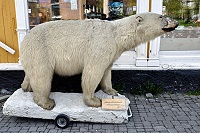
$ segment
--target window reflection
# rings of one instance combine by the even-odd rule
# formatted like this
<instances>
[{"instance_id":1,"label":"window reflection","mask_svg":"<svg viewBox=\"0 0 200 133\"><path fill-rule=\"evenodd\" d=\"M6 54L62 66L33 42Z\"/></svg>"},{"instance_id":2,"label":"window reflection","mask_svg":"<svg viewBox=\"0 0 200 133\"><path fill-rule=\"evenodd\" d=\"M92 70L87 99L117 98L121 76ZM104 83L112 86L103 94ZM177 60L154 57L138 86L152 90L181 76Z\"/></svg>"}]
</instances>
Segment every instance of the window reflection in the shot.
<instances>
[{"instance_id":1,"label":"window reflection","mask_svg":"<svg viewBox=\"0 0 200 133\"><path fill-rule=\"evenodd\" d=\"M51 0L51 3L59 3L59 0Z\"/></svg>"},{"instance_id":2,"label":"window reflection","mask_svg":"<svg viewBox=\"0 0 200 133\"><path fill-rule=\"evenodd\" d=\"M108 15L103 11L105 7L103 7L103 2L106 0L90 0L82 1L81 2L77 0L28 0L29 16L30 28L32 28L37 25L48 21L61 20L71 20L69 19L76 20L82 18L82 19L86 18L91 19L102 19L113 20L122 18L136 13L136 0L108 0L108 5L107 7L109 11Z\"/></svg>"},{"instance_id":3,"label":"window reflection","mask_svg":"<svg viewBox=\"0 0 200 133\"><path fill-rule=\"evenodd\" d=\"M179 26L176 30L169 33L165 34L162 36L161 37L161 45L160 50L163 51L183 51L200 50L200 12L199 14L200 8L199 10L200 2L197 1L199 0L176 0L178 1L170 0L164 0L163 3L164 7L163 14L164 15L171 17L178 20L179 22Z\"/></svg>"},{"instance_id":4,"label":"window reflection","mask_svg":"<svg viewBox=\"0 0 200 133\"><path fill-rule=\"evenodd\" d=\"M60 15L60 8L59 3L57 4L53 4L52 7L52 18L59 19L61 18L58 17L56 17Z\"/></svg>"},{"instance_id":5,"label":"window reflection","mask_svg":"<svg viewBox=\"0 0 200 133\"><path fill-rule=\"evenodd\" d=\"M70 0L38 0L28 0L29 16L30 29L39 24L49 21L64 19L61 17L61 13L65 14L62 16L65 16L67 8L69 8L66 6L61 7L66 9L64 9L64 12L60 12L63 11L60 7L60 5L65 5L69 4Z\"/></svg>"}]
</instances>

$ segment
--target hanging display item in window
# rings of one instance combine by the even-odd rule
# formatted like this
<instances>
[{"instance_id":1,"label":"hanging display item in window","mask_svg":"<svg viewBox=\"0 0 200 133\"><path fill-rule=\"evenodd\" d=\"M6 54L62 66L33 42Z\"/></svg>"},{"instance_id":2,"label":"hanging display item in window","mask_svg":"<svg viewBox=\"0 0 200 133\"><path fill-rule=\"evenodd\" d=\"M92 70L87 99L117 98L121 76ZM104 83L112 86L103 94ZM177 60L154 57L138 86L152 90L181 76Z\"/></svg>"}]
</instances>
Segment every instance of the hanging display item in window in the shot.
<instances>
[{"instance_id":1,"label":"hanging display item in window","mask_svg":"<svg viewBox=\"0 0 200 133\"><path fill-rule=\"evenodd\" d=\"M93 95L99 83L104 92L111 95L117 95L117 91L112 88L111 77L111 70L112 64L124 51L128 50L148 41L152 40L166 32L174 30L178 25L178 21L153 13L143 13L141 14L133 15L122 19L113 21L94 20L82 20L78 21L74 20L62 21L57 21L40 24L32 29L29 34L26 35L20 46L20 59L25 72L25 77L21 87L25 91L33 91L34 97L33 99L35 103L45 109L51 110L55 105L54 100L49 98L51 89L51 84L54 73L65 76L69 76L82 73L82 80L83 100L86 105L92 107L101 107L101 100Z\"/></svg>"},{"instance_id":2,"label":"hanging display item in window","mask_svg":"<svg viewBox=\"0 0 200 133\"><path fill-rule=\"evenodd\" d=\"M109 16L113 19L119 18L117 19L122 18L123 10L123 3L121 2L114 2L110 3L109 7L110 5L110 9Z\"/></svg>"}]
</instances>

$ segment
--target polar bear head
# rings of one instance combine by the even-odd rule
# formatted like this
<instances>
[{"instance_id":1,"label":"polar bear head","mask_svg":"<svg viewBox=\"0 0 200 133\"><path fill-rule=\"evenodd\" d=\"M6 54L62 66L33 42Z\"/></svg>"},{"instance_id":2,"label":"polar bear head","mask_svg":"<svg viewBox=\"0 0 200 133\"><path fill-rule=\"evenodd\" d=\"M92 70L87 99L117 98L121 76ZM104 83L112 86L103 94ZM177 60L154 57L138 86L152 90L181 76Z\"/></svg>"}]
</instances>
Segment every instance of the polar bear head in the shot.
<instances>
[{"instance_id":1,"label":"polar bear head","mask_svg":"<svg viewBox=\"0 0 200 133\"><path fill-rule=\"evenodd\" d=\"M143 13L135 15L134 14L135 24L136 24L134 29L136 34L135 39L136 39L138 43L143 43L153 39L165 33L165 32L169 32L175 30L176 26L177 28L179 24L178 21L174 20L175 19L168 18L162 15L154 13Z\"/></svg>"}]
</instances>

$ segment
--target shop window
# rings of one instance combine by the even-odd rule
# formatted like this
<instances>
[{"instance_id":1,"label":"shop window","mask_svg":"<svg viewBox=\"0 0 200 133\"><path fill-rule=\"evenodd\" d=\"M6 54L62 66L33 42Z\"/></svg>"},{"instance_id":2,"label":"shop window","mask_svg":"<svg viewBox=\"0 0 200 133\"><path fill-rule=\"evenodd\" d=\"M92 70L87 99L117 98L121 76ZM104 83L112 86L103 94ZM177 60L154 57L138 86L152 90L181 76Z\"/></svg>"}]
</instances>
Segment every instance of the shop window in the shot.
<instances>
[{"instance_id":1,"label":"shop window","mask_svg":"<svg viewBox=\"0 0 200 133\"><path fill-rule=\"evenodd\" d=\"M76 20L82 18L79 16L80 12L78 8L80 8L80 6L83 6L82 11L83 9L83 14L81 14L84 18L95 19L93 18L112 20L119 19L136 13L136 0L109 0L108 6L109 12L108 14L105 14L103 10L104 10L103 3L104 0L86 0L86 4L85 4L78 5L78 0L28 0L29 16L30 29L39 24L44 22L58 20L62 19L63 20Z\"/></svg>"},{"instance_id":2,"label":"shop window","mask_svg":"<svg viewBox=\"0 0 200 133\"><path fill-rule=\"evenodd\" d=\"M62 3L58 0L28 0L28 8L29 17L30 29L39 24L49 21L64 19L61 15L60 3ZM63 14L66 14L67 6L63 6L62 9L64 11ZM69 5L70 3L70 1L64 2L63 0L62 4Z\"/></svg>"},{"instance_id":3,"label":"shop window","mask_svg":"<svg viewBox=\"0 0 200 133\"><path fill-rule=\"evenodd\" d=\"M136 13L136 0L109 0L108 3L108 14L104 14L106 13L103 11L105 7L103 7L103 0L88 0L86 1L85 14L86 18L91 19L96 19L94 18L102 19L113 20L120 19L127 16L132 15Z\"/></svg>"}]
</instances>

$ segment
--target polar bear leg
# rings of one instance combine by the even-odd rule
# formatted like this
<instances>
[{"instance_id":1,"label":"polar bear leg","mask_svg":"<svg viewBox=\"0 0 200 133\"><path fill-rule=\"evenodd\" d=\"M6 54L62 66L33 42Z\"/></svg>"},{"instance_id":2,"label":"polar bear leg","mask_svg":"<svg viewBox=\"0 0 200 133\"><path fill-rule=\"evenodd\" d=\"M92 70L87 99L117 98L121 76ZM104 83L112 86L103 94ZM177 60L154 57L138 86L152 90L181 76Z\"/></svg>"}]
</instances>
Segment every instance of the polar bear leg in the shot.
<instances>
[{"instance_id":1,"label":"polar bear leg","mask_svg":"<svg viewBox=\"0 0 200 133\"><path fill-rule=\"evenodd\" d=\"M117 95L117 91L112 88L111 77L111 67L109 67L105 72L103 77L100 83L102 90L106 93L110 95L115 95L116 96Z\"/></svg>"},{"instance_id":2,"label":"polar bear leg","mask_svg":"<svg viewBox=\"0 0 200 133\"><path fill-rule=\"evenodd\" d=\"M31 85L33 90L34 96L34 102L38 105L45 109L50 110L55 106L55 104L54 100L50 99L49 97L51 89L51 84L53 73L52 74L51 70L46 69L46 72L45 70L43 71L38 71L35 75L31 77L30 82L31 80Z\"/></svg>"},{"instance_id":3,"label":"polar bear leg","mask_svg":"<svg viewBox=\"0 0 200 133\"><path fill-rule=\"evenodd\" d=\"M100 69L94 67L86 69L84 67L84 70L82 74L82 84L83 96L83 100L86 105L92 107L99 107L101 106L101 102L100 99L94 96L94 93L103 76L104 71L103 71ZM91 66L93 66L92 64Z\"/></svg>"},{"instance_id":4,"label":"polar bear leg","mask_svg":"<svg viewBox=\"0 0 200 133\"><path fill-rule=\"evenodd\" d=\"M22 90L25 92L31 92L32 90L30 83L30 81L27 75L25 75L23 82L21 85Z\"/></svg>"},{"instance_id":5,"label":"polar bear leg","mask_svg":"<svg viewBox=\"0 0 200 133\"><path fill-rule=\"evenodd\" d=\"M34 99L33 99L36 104L41 107L45 109L49 110L53 109L55 105L55 101L54 100L49 98L45 98L44 95L38 95L38 93L34 93Z\"/></svg>"}]
</instances>

